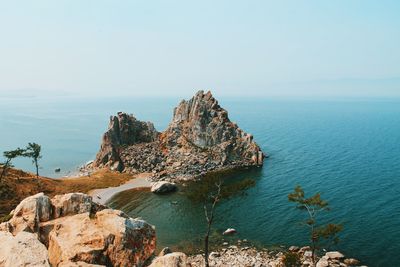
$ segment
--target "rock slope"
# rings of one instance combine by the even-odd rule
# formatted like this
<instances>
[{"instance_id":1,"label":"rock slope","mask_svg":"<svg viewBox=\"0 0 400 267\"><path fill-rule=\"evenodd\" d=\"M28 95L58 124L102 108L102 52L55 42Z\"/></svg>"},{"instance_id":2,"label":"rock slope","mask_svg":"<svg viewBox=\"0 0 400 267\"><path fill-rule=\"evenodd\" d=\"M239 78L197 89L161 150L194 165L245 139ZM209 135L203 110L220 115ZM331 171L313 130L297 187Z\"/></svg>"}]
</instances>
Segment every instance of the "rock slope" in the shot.
<instances>
[{"instance_id":1,"label":"rock slope","mask_svg":"<svg viewBox=\"0 0 400 267\"><path fill-rule=\"evenodd\" d=\"M141 172L153 172L155 178L159 179L163 177L175 179L186 179L203 175L209 171L248 166L259 166L263 164L264 154L254 141L252 135L245 132L229 119L227 111L221 107L210 92L199 91L193 98L187 101L183 100L174 110L172 120L165 132L159 133L154 129L153 124L139 121L131 115L120 113L116 116L111 118L108 131L104 134L100 150L94 162L94 167L109 167L113 169L132 173Z\"/></svg>"},{"instance_id":2,"label":"rock slope","mask_svg":"<svg viewBox=\"0 0 400 267\"><path fill-rule=\"evenodd\" d=\"M7 222L0 224L0 243L8 246L0 246L0 266L96 266L134 266L142 266L154 253L156 240L154 227L141 220L130 218L121 211L109 209L93 202L90 196L78 193L55 196L52 200L42 193L24 199L17 207L11 219Z\"/></svg>"}]
</instances>

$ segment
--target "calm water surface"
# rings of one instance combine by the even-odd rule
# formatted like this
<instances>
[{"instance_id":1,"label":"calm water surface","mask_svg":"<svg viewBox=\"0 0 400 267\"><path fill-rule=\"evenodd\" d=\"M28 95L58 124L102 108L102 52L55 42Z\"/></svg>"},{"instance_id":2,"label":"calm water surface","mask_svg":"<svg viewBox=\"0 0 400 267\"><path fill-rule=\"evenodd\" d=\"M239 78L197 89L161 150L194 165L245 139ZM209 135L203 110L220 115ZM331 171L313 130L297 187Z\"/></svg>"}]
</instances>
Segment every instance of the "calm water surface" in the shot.
<instances>
[{"instance_id":1,"label":"calm water surface","mask_svg":"<svg viewBox=\"0 0 400 267\"><path fill-rule=\"evenodd\" d=\"M246 131L252 133L259 144L271 157L265 161L264 167L239 173L230 179L254 178L257 184L243 194L222 202L218 209L214 237L219 240L219 233L230 226L238 230L237 238L244 238L265 246L277 244L304 244L307 240L304 229L297 223L302 217L287 200L287 195L299 183L307 192L320 192L330 203L333 209L321 219L344 223L344 228L339 249L350 256L362 259L370 266L400 266L400 202L398 198L400 191L400 100L300 100L278 99L220 99L220 104L229 111L230 118ZM0 98L0 130L1 150L7 150L34 141L43 145L42 174L55 177L54 168L61 167L63 176L94 157L99 147L100 139L107 126L109 115L121 111L133 113L140 119L153 121L159 130L164 130L172 116L172 109L181 99L110 98L106 99L50 98L11 99ZM145 192L130 190L117 195L110 203L113 207L122 209L134 217L142 217L157 227L159 246L173 246L187 248L198 242L202 235L204 227L203 211L201 207L190 202L187 198L184 190L172 195L158 196ZM15 162L17 167L33 170L31 163L26 158Z\"/></svg>"}]
</instances>

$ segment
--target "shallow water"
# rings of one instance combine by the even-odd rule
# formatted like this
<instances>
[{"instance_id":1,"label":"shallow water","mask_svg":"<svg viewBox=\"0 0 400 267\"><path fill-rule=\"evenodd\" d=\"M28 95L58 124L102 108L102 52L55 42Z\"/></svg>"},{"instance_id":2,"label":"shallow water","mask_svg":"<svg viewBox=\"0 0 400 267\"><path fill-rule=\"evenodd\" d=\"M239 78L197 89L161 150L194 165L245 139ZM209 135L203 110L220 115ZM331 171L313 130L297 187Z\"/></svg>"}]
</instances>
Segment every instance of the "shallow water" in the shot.
<instances>
[{"instance_id":1,"label":"shallow water","mask_svg":"<svg viewBox=\"0 0 400 267\"><path fill-rule=\"evenodd\" d=\"M238 230L237 238L244 238L267 246L275 244L304 244L307 240L304 229L297 223L302 217L287 200L287 195L299 183L308 193L320 192L333 208L323 219L344 223L344 228L338 248L346 254L363 260L370 266L400 266L400 203L397 198L400 192L400 100L331 100L246 99L220 99L220 104L229 111L230 118L246 131L252 133L264 151L270 155L261 169L241 173L234 179L253 178L257 181L256 186L246 191L245 195L237 196L221 203L218 209L215 231L219 232L231 226ZM0 99L0 140L3 140L1 150L22 146L29 141L35 141L43 145L42 174L54 176L54 168L61 167L64 175L81 164L93 158L99 147L101 135L107 127L109 115L121 110L134 113L139 119L153 121L157 129L164 130L172 116L172 109L180 99L103 99L49 98L45 99ZM160 245L188 247L201 238L204 225L203 211L201 206L190 204L183 191L169 196L156 196L148 192L128 191L122 193L112 200L112 206L124 210L134 217L140 216L156 226ZM18 167L32 170L32 164L26 158L15 162ZM177 206L170 202L177 201Z\"/></svg>"}]
</instances>

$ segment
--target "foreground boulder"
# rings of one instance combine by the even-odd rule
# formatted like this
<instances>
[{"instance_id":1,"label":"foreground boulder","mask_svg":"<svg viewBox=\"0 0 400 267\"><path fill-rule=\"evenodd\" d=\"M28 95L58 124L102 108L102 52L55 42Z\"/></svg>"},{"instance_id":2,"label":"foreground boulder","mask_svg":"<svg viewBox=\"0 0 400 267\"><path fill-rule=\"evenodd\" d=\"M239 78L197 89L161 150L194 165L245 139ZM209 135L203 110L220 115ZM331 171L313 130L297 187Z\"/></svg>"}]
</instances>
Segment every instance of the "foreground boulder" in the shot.
<instances>
[{"instance_id":1,"label":"foreground boulder","mask_svg":"<svg viewBox=\"0 0 400 267\"><path fill-rule=\"evenodd\" d=\"M11 219L7 222L0 224L0 242L8 245L0 246L0 266L50 266L97 266L141 266L153 255L155 248L155 228L142 220L132 219L120 211L109 209L92 201L91 197L85 194L77 193L55 196L52 200L40 193L22 201L15 210ZM20 256L20 262L16 265L5 265L10 259L10 249L16 252L32 250L36 255L29 257L29 253ZM34 261L40 261L47 262L42 264L30 265Z\"/></svg>"},{"instance_id":2,"label":"foreground boulder","mask_svg":"<svg viewBox=\"0 0 400 267\"><path fill-rule=\"evenodd\" d=\"M36 234L31 233L22 231L15 236L8 232L0 231L0 266L6 267L25 266L44 266L42 267L50 266L49 261L48 252L46 248L38 239Z\"/></svg>"},{"instance_id":3,"label":"foreground boulder","mask_svg":"<svg viewBox=\"0 0 400 267\"><path fill-rule=\"evenodd\" d=\"M252 135L245 132L234 123L229 120L228 112L220 106L210 92L199 91L193 98L187 101L183 100L174 110L172 121L164 132L158 133L151 123L140 122L131 115L120 113L115 117L111 118L109 128L103 136L101 147L93 164L94 167L107 167L111 169L133 173L142 172L154 172L153 176L155 180L167 178L174 179L189 179L193 177L199 177L210 171L227 169L236 167L253 166L259 166L263 164L264 155L260 148L254 141Z\"/></svg>"},{"instance_id":4,"label":"foreground boulder","mask_svg":"<svg viewBox=\"0 0 400 267\"><path fill-rule=\"evenodd\" d=\"M155 259L153 261L149 267L187 267L187 257L184 253L180 252L172 252L174 253L169 253L163 256L158 257Z\"/></svg>"},{"instance_id":5,"label":"foreground boulder","mask_svg":"<svg viewBox=\"0 0 400 267\"><path fill-rule=\"evenodd\" d=\"M177 188L176 184L167 182L165 181L159 181L161 182L156 182L152 185L151 190L151 192L158 194L163 194L176 191L177 189Z\"/></svg>"}]
</instances>

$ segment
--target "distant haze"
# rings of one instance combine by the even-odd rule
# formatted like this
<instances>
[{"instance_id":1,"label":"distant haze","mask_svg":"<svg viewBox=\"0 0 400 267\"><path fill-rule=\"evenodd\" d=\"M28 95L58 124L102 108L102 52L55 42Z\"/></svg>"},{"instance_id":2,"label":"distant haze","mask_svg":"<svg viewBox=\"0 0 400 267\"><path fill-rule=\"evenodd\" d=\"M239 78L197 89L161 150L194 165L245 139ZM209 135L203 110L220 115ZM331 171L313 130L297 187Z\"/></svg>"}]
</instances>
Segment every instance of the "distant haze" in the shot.
<instances>
[{"instance_id":1,"label":"distant haze","mask_svg":"<svg viewBox=\"0 0 400 267\"><path fill-rule=\"evenodd\" d=\"M115 95L161 96L168 95L190 96L199 89L212 89L216 95L251 96L400 97L400 1L341 0L335 1L233 1L156 1L48 0L28 1L1 1L0 9L0 97L17 97L26 95L61 94L98 95L102 96Z\"/></svg>"}]
</instances>

